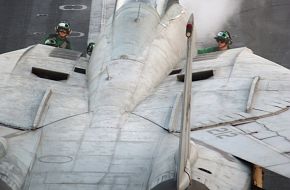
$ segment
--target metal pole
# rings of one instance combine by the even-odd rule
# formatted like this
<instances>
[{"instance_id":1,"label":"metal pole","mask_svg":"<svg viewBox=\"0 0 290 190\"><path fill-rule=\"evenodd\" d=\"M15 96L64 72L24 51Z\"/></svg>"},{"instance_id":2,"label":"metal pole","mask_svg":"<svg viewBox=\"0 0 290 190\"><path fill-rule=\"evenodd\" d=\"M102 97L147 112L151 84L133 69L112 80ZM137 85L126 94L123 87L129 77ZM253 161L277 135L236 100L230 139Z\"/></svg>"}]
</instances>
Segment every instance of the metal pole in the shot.
<instances>
[{"instance_id":1,"label":"metal pole","mask_svg":"<svg viewBox=\"0 0 290 190\"><path fill-rule=\"evenodd\" d=\"M179 190L183 190L187 188L190 182L190 176L191 174L186 170L187 162L189 161L190 153L190 126L191 104L191 96L192 76L191 72L192 54L191 47L192 41L193 19L193 15L191 15L187 24L186 30L187 44L187 60L186 64L184 88L183 99L182 121L181 122L181 131L179 145L179 160L177 178L177 189Z\"/></svg>"}]
</instances>

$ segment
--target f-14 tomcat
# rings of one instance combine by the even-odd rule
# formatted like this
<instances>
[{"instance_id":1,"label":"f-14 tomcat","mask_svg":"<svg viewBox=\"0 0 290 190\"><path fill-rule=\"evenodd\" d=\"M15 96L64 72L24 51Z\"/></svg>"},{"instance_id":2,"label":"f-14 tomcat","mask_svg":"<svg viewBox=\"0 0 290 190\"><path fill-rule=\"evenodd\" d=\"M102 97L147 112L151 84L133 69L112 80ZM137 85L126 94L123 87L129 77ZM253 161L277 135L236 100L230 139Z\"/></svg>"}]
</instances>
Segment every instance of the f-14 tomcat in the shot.
<instances>
[{"instance_id":1,"label":"f-14 tomcat","mask_svg":"<svg viewBox=\"0 0 290 190\"><path fill-rule=\"evenodd\" d=\"M290 71L270 61L253 54L249 48L239 48L196 56L193 20L176 1L129 1L118 7L108 23L105 31L100 34L90 58L85 58L78 52L38 44L27 48L0 55L0 109L0 190L93 190L111 190L207 189L219 190L235 189L250 189L252 183L261 188L261 169L266 169L290 178Z\"/></svg>"}]
</instances>

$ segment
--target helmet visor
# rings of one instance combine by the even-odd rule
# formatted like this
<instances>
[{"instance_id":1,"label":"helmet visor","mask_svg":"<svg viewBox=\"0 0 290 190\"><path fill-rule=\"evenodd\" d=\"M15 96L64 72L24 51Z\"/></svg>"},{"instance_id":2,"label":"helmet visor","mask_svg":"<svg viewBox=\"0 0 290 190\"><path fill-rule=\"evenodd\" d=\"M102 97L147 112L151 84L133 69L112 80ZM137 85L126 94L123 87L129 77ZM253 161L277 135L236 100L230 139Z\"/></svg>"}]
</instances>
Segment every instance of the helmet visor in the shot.
<instances>
[{"instance_id":1,"label":"helmet visor","mask_svg":"<svg viewBox=\"0 0 290 190\"><path fill-rule=\"evenodd\" d=\"M215 38L217 42L226 43L227 41L225 38L221 37L217 37Z\"/></svg>"},{"instance_id":2,"label":"helmet visor","mask_svg":"<svg viewBox=\"0 0 290 190\"><path fill-rule=\"evenodd\" d=\"M68 30L64 29L62 29L62 28L57 31L60 33L64 33L68 34L69 33Z\"/></svg>"}]
</instances>

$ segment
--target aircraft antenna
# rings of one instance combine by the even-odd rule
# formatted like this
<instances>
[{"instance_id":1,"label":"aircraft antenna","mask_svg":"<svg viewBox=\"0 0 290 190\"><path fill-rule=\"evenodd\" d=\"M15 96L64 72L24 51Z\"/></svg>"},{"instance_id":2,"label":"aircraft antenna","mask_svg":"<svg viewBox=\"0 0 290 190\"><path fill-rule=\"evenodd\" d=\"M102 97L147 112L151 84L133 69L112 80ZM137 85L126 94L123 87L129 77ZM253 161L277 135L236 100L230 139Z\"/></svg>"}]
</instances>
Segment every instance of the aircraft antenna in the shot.
<instances>
[{"instance_id":1,"label":"aircraft antenna","mask_svg":"<svg viewBox=\"0 0 290 190\"><path fill-rule=\"evenodd\" d=\"M179 147L179 154L177 176L177 189L182 190L186 189L190 184L191 180L191 166L193 162L193 157L191 149L190 134L190 126L191 104L191 97L192 75L192 71L191 67L192 61L192 52L191 47L192 43L193 25L193 14L191 14L186 27L187 47L187 59L185 72L184 83L183 102L181 126L180 132Z\"/></svg>"}]
</instances>

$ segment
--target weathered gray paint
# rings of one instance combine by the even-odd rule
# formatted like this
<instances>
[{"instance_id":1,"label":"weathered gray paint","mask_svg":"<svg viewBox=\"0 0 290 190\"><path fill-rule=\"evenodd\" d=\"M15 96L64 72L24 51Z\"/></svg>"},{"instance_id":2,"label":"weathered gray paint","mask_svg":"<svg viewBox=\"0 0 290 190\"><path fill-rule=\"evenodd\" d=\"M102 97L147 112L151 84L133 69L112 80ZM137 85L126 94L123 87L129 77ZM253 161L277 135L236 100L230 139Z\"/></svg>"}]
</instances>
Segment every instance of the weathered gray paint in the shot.
<instances>
[{"instance_id":1,"label":"weathered gray paint","mask_svg":"<svg viewBox=\"0 0 290 190\"><path fill-rule=\"evenodd\" d=\"M36 190L63 189L83 189L87 190L96 189L151 189L176 178L176 153L178 149L178 133L168 133L169 116L173 109L176 101L176 95L182 93L183 83L178 82L175 76L166 76L174 68L181 67L184 63L182 59L184 54L182 38L178 39L179 34L184 35L184 24L187 18L181 7L174 5L162 18L158 18L152 7L144 5L139 10L139 3L118 9L120 14L129 17L117 18L114 30L109 25L100 36L97 46L91 58L87 76L73 71L75 64L87 68L88 60L84 58L50 57L53 47L38 45L28 49L0 55L1 75L0 85L2 90L15 89L20 93L31 90L44 92L51 87L52 92L37 131L21 131L0 125L0 135L7 140L7 153L0 161L0 170L10 179L0 178L12 189ZM195 81L192 85L192 129L191 136L196 145L195 150L199 154L192 170L192 179L210 189L249 189L251 177L248 165L232 156L232 154L254 163L259 162L268 169L288 176L289 144L289 114L288 110L289 102L289 71L255 55L248 48L240 48L205 56L191 66L193 71L214 70L214 77L203 81ZM67 81L53 81L39 78L31 74L31 67L37 67L71 74ZM116 31L137 32L143 39L132 39L132 43L138 44L138 49L126 44L127 49L122 50L123 43L128 43L130 39L118 41ZM261 76L250 113L244 113L253 77ZM6 100L15 110L21 101L25 103L34 102L34 98L27 100L27 93L23 93L10 101ZM225 132L225 128L239 133L232 139L220 139L221 135L214 132ZM140 25L139 31L130 31L126 24ZM137 12L141 13L138 22L128 22ZM13 122L23 124L22 119L27 119L23 116L13 118ZM145 15L149 15L153 22L141 22ZM35 109L39 107L42 96L35 105ZM107 69L112 79L107 80ZM10 115L6 113L3 118L8 120ZM20 109L18 113L25 113L26 109ZM114 32L114 44L110 35ZM144 38L143 33L151 38ZM246 128L253 132L245 132ZM259 150L259 156L254 155ZM143 46L138 43L143 42ZM141 47L145 47L143 52Z\"/></svg>"}]
</instances>

